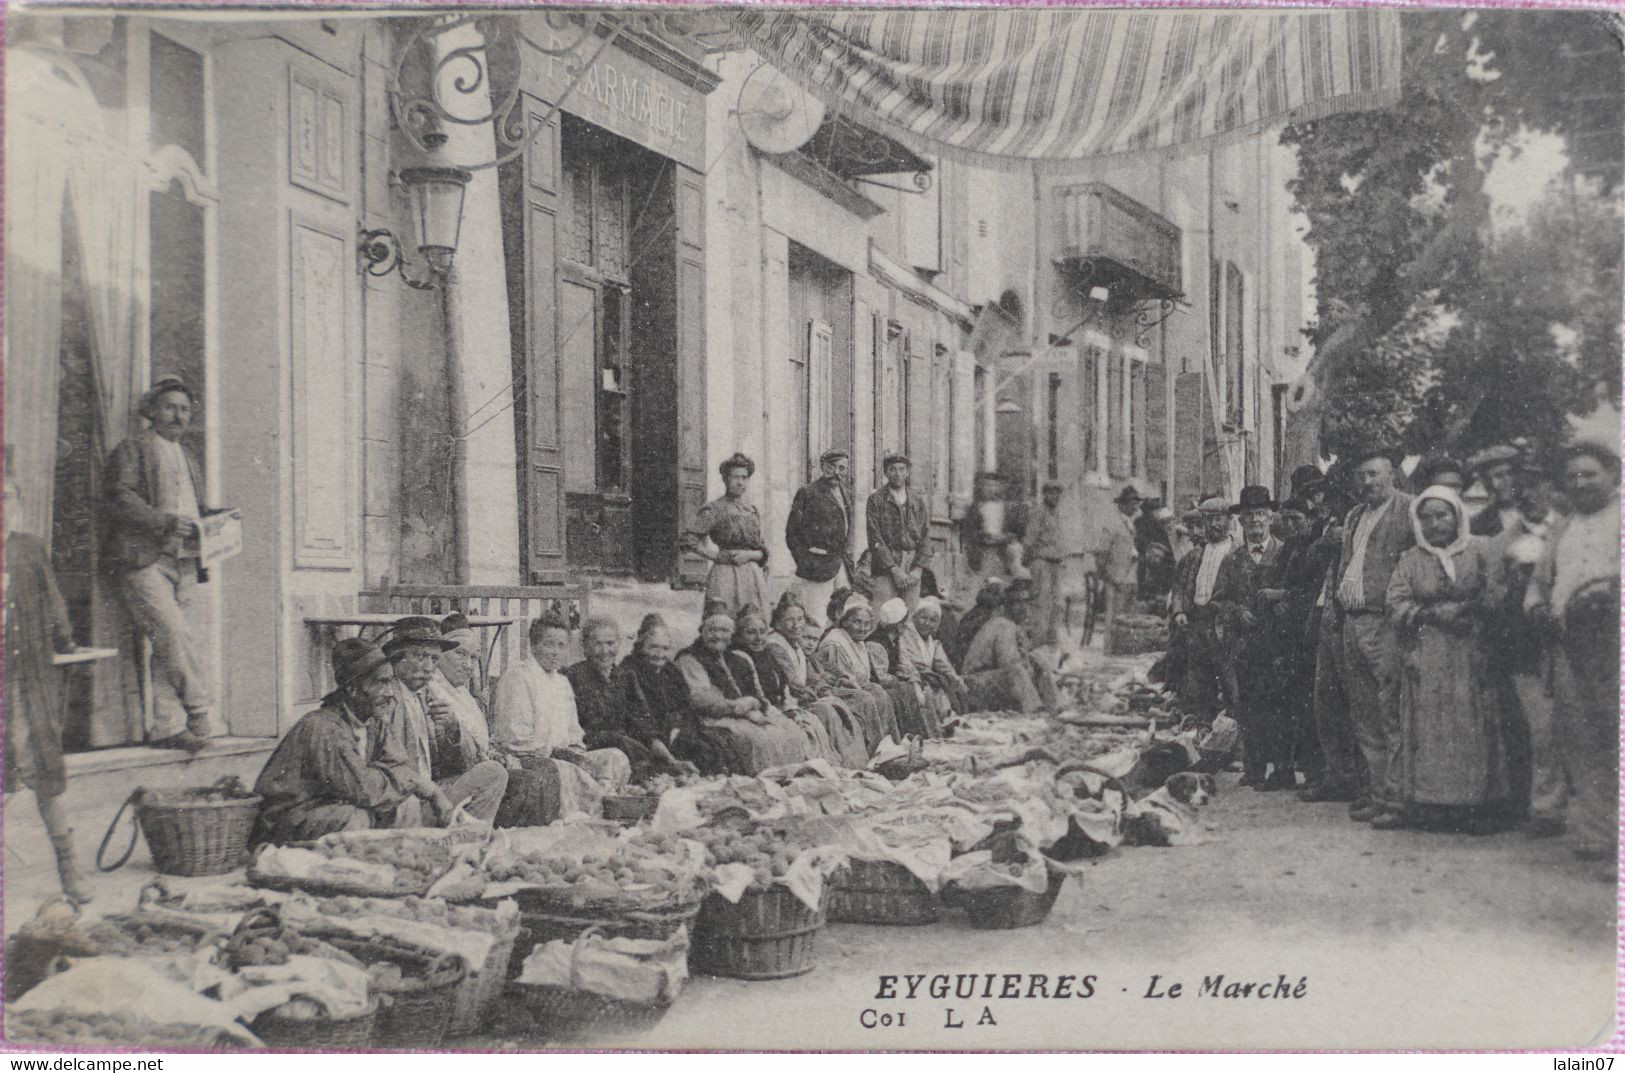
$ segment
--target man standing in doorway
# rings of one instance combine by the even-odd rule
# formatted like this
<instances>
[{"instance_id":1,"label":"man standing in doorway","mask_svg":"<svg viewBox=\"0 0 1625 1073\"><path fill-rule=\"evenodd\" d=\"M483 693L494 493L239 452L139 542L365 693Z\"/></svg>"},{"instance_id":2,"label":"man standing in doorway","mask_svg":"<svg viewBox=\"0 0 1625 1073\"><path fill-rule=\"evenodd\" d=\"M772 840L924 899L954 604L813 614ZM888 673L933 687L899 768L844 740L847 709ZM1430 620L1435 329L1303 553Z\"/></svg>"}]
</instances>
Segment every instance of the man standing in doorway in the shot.
<instances>
[{"instance_id":1,"label":"man standing in doorway","mask_svg":"<svg viewBox=\"0 0 1625 1073\"><path fill-rule=\"evenodd\" d=\"M795 495L786 525L785 539L796 566L796 580L793 586L804 609L812 617L821 616L836 588L851 586L855 572L850 553L851 503L847 487L850 476L850 459L847 451L833 448L820 457L821 477L800 489Z\"/></svg>"},{"instance_id":2,"label":"man standing in doorway","mask_svg":"<svg viewBox=\"0 0 1625 1073\"><path fill-rule=\"evenodd\" d=\"M1385 829L1402 823L1396 778L1401 742L1398 724L1398 656L1393 629L1386 616L1386 591L1397 560L1415 541L1409 514L1411 495L1395 490L1393 451L1379 446L1354 455L1353 482L1361 500L1346 519L1338 580L1333 596L1342 614L1342 646L1339 663L1356 741L1366 762L1367 782L1350 810L1351 818Z\"/></svg>"},{"instance_id":3,"label":"man standing in doorway","mask_svg":"<svg viewBox=\"0 0 1625 1073\"><path fill-rule=\"evenodd\" d=\"M107 465L104 552L128 611L152 647L153 722L148 731L151 745L197 753L214 731L212 697L207 677L205 652L196 635L195 587L208 578L200 563L204 484L196 458L181 442L194 417L197 397L191 387L178 377L162 377L144 394L138 411L151 425L114 448Z\"/></svg>"},{"instance_id":4,"label":"man standing in doorway","mask_svg":"<svg viewBox=\"0 0 1625 1073\"><path fill-rule=\"evenodd\" d=\"M1105 633L1109 644L1116 618L1127 610L1134 597L1138 571L1138 557L1134 519L1144 499L1131 481L1125 485L1116 498L1117 514L1107 520L1107 544L1098 561L1106 592Z\"/></svg>"},{"instance_id":5,"label":"man standing in doorway","mask_svg":"<svg viewBox=\"0 0 1625 1073\"><path fill-rule=\"evenodd\" d=\"M872 585L871 600L877 605L893 597L902 598L911 611L918 602L923 571L930 566L932 556L929 513L924 499L910 488L911 462L905 454L895 453L886 456L883 463L886 484L872 493L867 501L866 524Z\"/></svg>"}]
</instances>

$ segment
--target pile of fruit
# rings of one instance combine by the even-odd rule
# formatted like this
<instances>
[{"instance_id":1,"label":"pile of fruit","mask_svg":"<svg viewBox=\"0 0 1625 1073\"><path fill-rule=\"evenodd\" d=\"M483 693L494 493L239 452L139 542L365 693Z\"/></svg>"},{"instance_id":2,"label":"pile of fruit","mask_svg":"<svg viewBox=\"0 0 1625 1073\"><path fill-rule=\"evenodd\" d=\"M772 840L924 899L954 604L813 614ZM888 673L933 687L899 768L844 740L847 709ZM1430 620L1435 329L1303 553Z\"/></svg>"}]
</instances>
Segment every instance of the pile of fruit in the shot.
<instances>
[{"instance_id":1,"label":"pile of fruit","mask_svg":"<svg viewBox=\"0 0 1625 1073\"><path fill-rule=\"evenodd\" d=\"M7 1038L13 1042L80 1045L102 1043L169 1051L196 1049L240 1048L244 1044L219 1028L204 1026L160 1023L108 1013L87 1013L75 1011L33 1009L8 1013L6 1019Z\"/></svg>"},{"instance_id":2,"label":"pile of fruit","mask_svg":"<svg viewBox=\"0 0 1625 1073\"><path fill-rule=\"evenodd\" d=\"M759 824L741 828L717 827L699 828L689 835L704 844L713 865L742 864L752 869L754 874L749 889L765 890L784 877L800 854L818 847L815 842L781 825Z\"/></svg>"},{"instance_id":3,"label":"pile of fruit","mask_svg":"<svg viewBox=\"0 0 1625 1073\"><path fill-rule=\"evenodd\" d=\"M195 953L203 946L212 942L218 943L222 937L203 927L150 919L140 916L109 916L89 927L87 933L93 945L104 955L145 957Z\"/></svg>"},{"instance_id":4,"label":"pile of fruit","mask_svg":"<svg viewBox=\"0 0 1625 1073\"><path fill-rule=\"evenodd\" d=\"M521 880L534 889L559 892L567 890L580 897L656 901L698 892L699 878L682 863L676 836L647 833L608 849L577 857L543 853L522 854L489 863L486 871L492 881Z\"/></svg>"},{"instance_id":5,"label":"pile of fruit","mask_svg":"<svg viewBox=\"0 0 1625 1073\"><path fill-rule=\"evenodd\" d=\"M453 905L440 898L409 897L402 899L384 899L347 896L320 899L315 905L320 914L353 919L370 916L385 916L438 926L446 929L489 932L494 930L507 919L516 919L517 910L512 908L507 912L473 906Z\"/></svg>"},{"instance_id":6,"label":"pile of fruit","mask_svg":"<svg viewBox=\"0 0 1625 1073\"><path fill-rule=\"evenodd\" d=\"M309 848L333 860L354 860L391 867L395 870L394 893L421 893L450 868L452 861L452 851L443 845L407 833L388 838L330 835Z\"/></svg>"}]
</instances>

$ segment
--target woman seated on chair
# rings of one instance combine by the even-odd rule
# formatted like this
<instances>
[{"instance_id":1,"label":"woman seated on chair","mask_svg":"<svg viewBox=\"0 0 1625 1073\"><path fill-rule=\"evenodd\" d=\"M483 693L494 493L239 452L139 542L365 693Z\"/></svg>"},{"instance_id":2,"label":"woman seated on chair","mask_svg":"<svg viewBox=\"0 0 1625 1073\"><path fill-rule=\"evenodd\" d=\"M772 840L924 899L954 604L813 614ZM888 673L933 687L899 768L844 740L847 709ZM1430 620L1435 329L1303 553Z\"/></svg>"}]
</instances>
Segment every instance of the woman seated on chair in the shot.
<instances>
[{"instance_id":1,"label":"woman seated on chair","mask_svg":"<svg viewBox=\"0 0 1625 1073\"><path fill-rule=\"evenodd\" d=\"M736 622L721 603L708 601L698 640L679 655L677 663L689 686L691 716L723 748L728 773L753 775L768 768L810 759L803 729L775 708L766 698L750 657L731 649Z\"/></svg>"},{"instance_id":2,"label":"woman seated on chair","mask_svg":"<svg viewBox=\"0 0 1625 1073\"><path fill-rule=\"evenodd\" d=\"M562 672L570 640L569 625L550 616L533 622L528 635L533 657L508 670L497 682L493 705L492 740L527 769L555 770L560 779L561 815L568 816L577 811L597 815L604 795L624 787L632 774L627 756L616 749L587 749L577 714L573 688Z\"/></svg>"}]
</instances>

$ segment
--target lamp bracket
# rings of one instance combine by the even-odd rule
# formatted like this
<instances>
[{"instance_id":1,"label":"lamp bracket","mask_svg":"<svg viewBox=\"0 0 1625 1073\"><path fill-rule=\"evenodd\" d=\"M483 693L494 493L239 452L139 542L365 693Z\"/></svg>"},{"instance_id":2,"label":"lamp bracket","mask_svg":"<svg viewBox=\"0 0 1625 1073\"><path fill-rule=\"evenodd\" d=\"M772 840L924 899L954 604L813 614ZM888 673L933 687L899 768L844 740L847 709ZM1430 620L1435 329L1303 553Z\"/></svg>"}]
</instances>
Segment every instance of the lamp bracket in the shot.
<instances>
[{"instance_id":1,"label":"lamp bracket","mask_svg":"<svg viewBox=\"0 0 1625 1073\"><path fill-rule=\"evenodd\" d=\"M1134 316L1136 328L1136 344L1143 347L1152 330L1169 319L1179 306L1178 300L1171 298L1141 300L1134 305Z\"/></svg>"},{"instance_id":2,"label":"lamp bracket","mask_svg":"<svg viewBox=\"0 0 1625 1073\"><path fill-rule=\"evenodd\" d=\"M396 272L408 286L420 290L436 289L438 285L438 274L430 265L428 278L423 280L414 279L406 273L406 267L410 262L403 252L397 237L388 229L370 229L359 232L357 251L358 266L370 276L381 278Z\"/></svg>"}]
</instances>

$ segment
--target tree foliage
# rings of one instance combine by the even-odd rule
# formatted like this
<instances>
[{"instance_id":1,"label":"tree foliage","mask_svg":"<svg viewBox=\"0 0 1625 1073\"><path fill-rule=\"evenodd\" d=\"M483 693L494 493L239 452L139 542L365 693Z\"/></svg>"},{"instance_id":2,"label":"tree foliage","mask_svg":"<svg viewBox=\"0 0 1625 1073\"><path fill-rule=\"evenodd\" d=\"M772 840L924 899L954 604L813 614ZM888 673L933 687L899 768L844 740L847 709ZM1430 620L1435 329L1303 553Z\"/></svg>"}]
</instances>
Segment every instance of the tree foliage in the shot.
<instances>
[{"instance_id":1,"label":"tree foliage","mask_svg":"<svg viewBox=\"0 0 1625 1073\"><path fill-rule=\"evenodd\" d=\"M1518 434L1547 443L1560 437L1561 419L1600 378L1619 395L1621 222L1610 201L1572 193L1542 201L1517 230L1494 232L1483 184L1488 167L1528 130L1562 135L1577 169L1604 175L1603 190L1617 189L1622 149L1622 71L1619 38L1604 18L1585 12L1457 11L1403 13L1405 47L1402 99L1394 109L1336 116L1286 129L1282 141L1297 148L1300 172L1290 189L1309 222L1308 241L1317 255L1318 319L1308 333L1319 354L1324 448L1334 453L1376 438L1395 438L1412 447L1448 445L1466 450Z\"/></svg>"}]
</instances>

